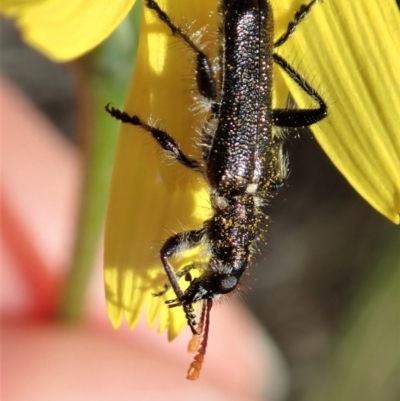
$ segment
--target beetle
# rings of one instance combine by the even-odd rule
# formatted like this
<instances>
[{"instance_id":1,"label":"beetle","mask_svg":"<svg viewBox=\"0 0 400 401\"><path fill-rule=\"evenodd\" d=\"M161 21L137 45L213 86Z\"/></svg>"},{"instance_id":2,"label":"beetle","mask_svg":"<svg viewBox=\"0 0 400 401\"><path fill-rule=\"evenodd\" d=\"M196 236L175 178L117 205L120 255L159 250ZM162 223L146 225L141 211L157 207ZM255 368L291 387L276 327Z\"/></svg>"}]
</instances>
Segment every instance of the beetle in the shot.
<instances>
[{"instance_id":1,"label":"beetle","mask_svg":"<svg viewBox=\"0 0 400 401\"><path fill-rule=\"evenodd\" d=\"M167 14L155 0L145 0L146 7L153 10L159 19L168 26L172 34L184 42L194 54L196 61L195 75L198 91L207 108L208 118L202 130L202 160L196 160L186 155L171 135L135 115L130 115L111 106L106 106L107 113L124 123L139 126L150 135L167 155L187 168L202 174L208 184L213 215L196 230L178 232L167 239L160 250L160 258L168 280L162 291L153 295L161 296L172 286L176 298L166 301L169 307L182 307L193 335L200 335L203 331L203 345L198 353L204 356L207 341L210 311L214 300L232 292L239 286L243 273L247 270L265 230L266 223L263 208L287 179L288 161L283 149L284 138L276 130L311 126L327 116L327 105L315 89L283 58L273 50L286 42L317 1L313 0L299 9L283 35L274 42L274 22L272 9L268 0L220 0L220 15L221 19L219 67L214 71L212 62L186 32L174 24ZM318 108L304 109L276 109L272 107L273 63L278 65L318 104ZM208 258L206 263L192 262L177 273L168 261L171 256L199 245L203 247ZM203 308L198 329L193 304L203 301ZM191 366L189 378L197 378L202 363ZM182 276L191 283L184 292L179 283ZM190 273L193 268L201 271L200 276L194 279Z\"/></svg>"}]
</instances>

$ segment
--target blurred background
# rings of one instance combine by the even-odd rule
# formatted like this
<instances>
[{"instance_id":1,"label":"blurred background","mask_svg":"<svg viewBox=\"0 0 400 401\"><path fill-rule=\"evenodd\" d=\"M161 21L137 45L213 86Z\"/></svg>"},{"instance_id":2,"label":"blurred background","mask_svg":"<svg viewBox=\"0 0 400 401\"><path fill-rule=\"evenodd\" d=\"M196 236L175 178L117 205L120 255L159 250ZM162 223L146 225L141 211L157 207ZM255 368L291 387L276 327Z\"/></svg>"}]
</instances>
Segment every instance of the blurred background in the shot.
<instances>
[{"instance_id":1,"label":"blurred background","mask_svg":"<svg viewBox=\"0 0 400 401\"><path fill-rule=\"evenodd\" d=\"M296 138L290 139L287 148L290 155L290 176L288 182L266 211L271 219L267 241L257 262L252 268L248 283L250 288L242 297L280 347L286 359L292 385L286 401L311 400L370 400L391 401L400 400L399 384L400 364L400 229L372 209L350 186L327 158L310 133L305 131ZM77 136L81 103L78 98L76 66L54 64L21 42L11 22L1 20L1 71L25 93L73 143L85 150L91 138ZM120 88L118 96L122 105L131 75L132 53L137 36L133 30L132 41L126 45L120 60L110 60L109 72Z\"/></svg>"}]
</instances>

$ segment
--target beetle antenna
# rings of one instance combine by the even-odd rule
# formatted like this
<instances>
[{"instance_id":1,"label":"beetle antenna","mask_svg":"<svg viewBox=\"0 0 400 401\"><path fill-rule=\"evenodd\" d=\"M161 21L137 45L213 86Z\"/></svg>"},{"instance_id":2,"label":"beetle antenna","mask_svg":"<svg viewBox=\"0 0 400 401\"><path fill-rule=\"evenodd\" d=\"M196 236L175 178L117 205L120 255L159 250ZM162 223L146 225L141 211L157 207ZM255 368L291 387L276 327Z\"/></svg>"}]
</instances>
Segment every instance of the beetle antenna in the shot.
<instances>
[{"instance_id":1,"label":"beetle antenna","mask_svg":"<svg viewBox=\"0 0 400 401\"><path fill-rule=\"evenodd\" d=\"M204 359L208 342L208 338L210 321L210 313L212 306L212 299L207 299L203 304L201 316L196 331L200 334L194 334L188 345L189 352L195 352L197 349L197 353L195 356L193 361L190 365L187 376L187 380L197 380L200 375L200 373ZM202 336L202 341L199 347L200 339L201 334Z\"/></svg>"}]
</instances>

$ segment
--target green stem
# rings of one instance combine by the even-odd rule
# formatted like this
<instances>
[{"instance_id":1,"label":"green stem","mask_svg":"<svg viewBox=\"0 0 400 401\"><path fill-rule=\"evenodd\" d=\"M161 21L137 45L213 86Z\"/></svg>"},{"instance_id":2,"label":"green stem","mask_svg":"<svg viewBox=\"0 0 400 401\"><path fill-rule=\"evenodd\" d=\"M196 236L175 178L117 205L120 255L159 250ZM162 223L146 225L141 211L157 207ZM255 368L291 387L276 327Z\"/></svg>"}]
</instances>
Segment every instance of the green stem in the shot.
<instances>
[{"instance_id":1,"label":"green stem","mask_svg":"<svg viewBox=\"0 0 400 401\"><path fill-rule=\"evenodd\" d=\"M70 268L65 282L64 291L57 315L63 319L72 321L76 320L82 315L87 287L91 276L95 258L99 248L99 244L104 223L114 155L117 141L117 132L120 126L105 112L104 106L111 101L119 107L123 105L134 61L133 55L136 51L139 26L140 2L137 2L129 17L121 24L117 31L91 55L90 64L86 72L91 98L89 102L93 112L94 123L90 146L87 157L76 240Z\"/></svg>"}]
</instances>

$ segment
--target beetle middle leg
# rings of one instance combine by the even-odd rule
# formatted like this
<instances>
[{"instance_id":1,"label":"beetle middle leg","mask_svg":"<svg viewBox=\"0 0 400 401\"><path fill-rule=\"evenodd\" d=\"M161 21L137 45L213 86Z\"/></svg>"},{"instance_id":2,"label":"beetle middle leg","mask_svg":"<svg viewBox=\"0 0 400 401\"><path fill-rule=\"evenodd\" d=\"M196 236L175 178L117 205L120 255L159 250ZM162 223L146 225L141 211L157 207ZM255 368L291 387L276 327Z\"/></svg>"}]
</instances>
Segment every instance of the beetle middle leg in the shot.
<instances>
[{"instance_id":1,"label":"beetle middle leg","mask_svg":"<svg viewBox=\"0 0 400 401\"><path fill-rule=\"evenodd\" d=\"M119 110L107 104L106 110L110 115L124 123L128 123L135 126L139 126L152 135L152 136L163 150L171 157L186 167L195 170L199 170L200 167L197 161L185 155L181 150L179 146L173 138L166 132L155 127L151 126L143 121L136 115L131 116L127 113Z\"/></svg>"}]
</instances>

